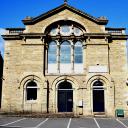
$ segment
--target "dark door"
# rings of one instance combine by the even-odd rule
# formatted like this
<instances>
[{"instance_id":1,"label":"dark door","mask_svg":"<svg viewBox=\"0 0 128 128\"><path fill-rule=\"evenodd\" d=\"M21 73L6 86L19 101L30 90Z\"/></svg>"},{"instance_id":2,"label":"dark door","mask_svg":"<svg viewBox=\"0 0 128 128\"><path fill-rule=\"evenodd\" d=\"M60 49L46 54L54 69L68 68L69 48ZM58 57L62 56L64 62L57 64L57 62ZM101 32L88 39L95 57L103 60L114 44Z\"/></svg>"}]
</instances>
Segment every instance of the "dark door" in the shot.
<instances>
[{"instance_id":1,"label":"dark door","mask_svg":"<svg viewBox=\"0 0 128 128\"><path fill-rule=\"evenodd\" d=\"M93 90L93 112L104 112L105 111L104 108L104 90Z\"/></svg>"},{"instance_id":2,"label":"dark door","mask_svg":"<svg viewBox=\"0 0 128 128\"><path fill-rule=\"evenodd\" d=\"M58 112L72 112L73 108L73 91L71 88L70 89L68 85L67 87L68 82L66 84L65 82L66 86L64 84L61 86L65 86L64 87L60 87L58 90Z\"/></svg>"}]
</instances>

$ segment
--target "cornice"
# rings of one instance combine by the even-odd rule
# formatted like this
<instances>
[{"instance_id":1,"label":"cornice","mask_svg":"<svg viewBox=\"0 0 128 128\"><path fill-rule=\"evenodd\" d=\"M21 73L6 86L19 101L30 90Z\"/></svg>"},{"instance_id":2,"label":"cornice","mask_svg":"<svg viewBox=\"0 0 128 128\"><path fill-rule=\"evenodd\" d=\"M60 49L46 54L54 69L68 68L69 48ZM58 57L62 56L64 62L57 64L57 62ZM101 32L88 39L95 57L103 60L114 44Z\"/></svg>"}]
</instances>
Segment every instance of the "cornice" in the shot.
<instances>
[{"instance_id":1,"label":"cornice","mask_svg":"<svg viewBox=\"0 0 128 128\"><path fill-rule=\"evenodd\" d=\"M79 36L72 35L68 36L60 36L62 35L53 36L47 35L43 33L25 33L21 34L14 34L2 35L3 39L6 40L20 40L24 38L26 39L29 38L33 39L36 38L34 39L41 38L51 39L49 38L54 39L79 39L94 38L99 39L103 38L116 39L122 40L120 39L126 40L128 39L128 35L117 35L106 33L84 33L83 35Z\"/></svg>"}]
</instances>

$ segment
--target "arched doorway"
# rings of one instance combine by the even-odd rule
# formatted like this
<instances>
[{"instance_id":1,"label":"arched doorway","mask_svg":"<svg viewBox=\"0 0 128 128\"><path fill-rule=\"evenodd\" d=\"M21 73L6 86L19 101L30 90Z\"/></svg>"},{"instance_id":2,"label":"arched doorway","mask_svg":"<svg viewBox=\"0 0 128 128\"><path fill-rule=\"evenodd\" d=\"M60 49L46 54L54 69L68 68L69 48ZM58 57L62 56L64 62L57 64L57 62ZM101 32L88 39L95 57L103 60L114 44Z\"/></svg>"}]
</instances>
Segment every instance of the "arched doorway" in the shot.
<instances>
[{"instance_id":1,"label":"arched doorway","mask_svg":"<svg viewBox=\"0 0 128 128\"><path fill-rule=\"evenodd\" d=\"M71 83L70 83L66 81L65 81L61 83L60 83L58 87L58 112L72 112L73 110L73 91Z\"/></svg>"},{"instance_id":2,"label":"arched doorway","mask_svg":"<svg viewBox=\"0 0 128 128\"><path fill-rule=\"evenodd\" d=\"M105 110L105 106L104 95L104 91L103 84L100 80L96 80L98 81L94 82L93 87L93 112L104 112Z\"/></svg>"}]
</instances>

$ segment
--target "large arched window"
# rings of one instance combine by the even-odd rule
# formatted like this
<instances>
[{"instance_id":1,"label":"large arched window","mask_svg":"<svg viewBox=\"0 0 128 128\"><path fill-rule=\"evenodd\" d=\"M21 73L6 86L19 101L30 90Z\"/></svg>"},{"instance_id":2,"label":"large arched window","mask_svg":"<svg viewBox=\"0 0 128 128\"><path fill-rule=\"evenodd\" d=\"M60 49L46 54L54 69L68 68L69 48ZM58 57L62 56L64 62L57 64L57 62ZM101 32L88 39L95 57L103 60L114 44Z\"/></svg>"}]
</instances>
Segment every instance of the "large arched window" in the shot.
<instances>
[{"instance_id":1,"label":"large arched window","mask_svg":"<svg viewBox=\"0 0 128 128\"><path fill-rule=\"evenodd\" d=\"M26 88L26 100L30 101L31 100L37 100L37 85L34 81L30 81L32 82L27 83Z\"/></svg>"},{"instance_id":2,"label":"large arched window","mask_svg":"<svg viewBox=\"0 0 128 128\"><path fill-rule=\"evenodd\" d=\"M71 47L69 42L68 41L64 41L60 46L60 63L64 63L67 64L71 63Z\"/></svg>"},{"instance_id":3,"label":"large arched window","mask_svg":"<svg viewBox=\"0 0 128 128\"><path fill-rule=\"evenodd\" d=\"M48 71L48 73L60 73L64 74L71 73L83 73L83 43L81 38L82 36L86 31L83 26L82 26L79 24L72 21L59 21L47 27L46 32L47 33L50 40L52 39L53 40L49 43L48 52L48 69L45 71ZM82 41L79 41L80 40Z\"/></svg>"}]
</instances>

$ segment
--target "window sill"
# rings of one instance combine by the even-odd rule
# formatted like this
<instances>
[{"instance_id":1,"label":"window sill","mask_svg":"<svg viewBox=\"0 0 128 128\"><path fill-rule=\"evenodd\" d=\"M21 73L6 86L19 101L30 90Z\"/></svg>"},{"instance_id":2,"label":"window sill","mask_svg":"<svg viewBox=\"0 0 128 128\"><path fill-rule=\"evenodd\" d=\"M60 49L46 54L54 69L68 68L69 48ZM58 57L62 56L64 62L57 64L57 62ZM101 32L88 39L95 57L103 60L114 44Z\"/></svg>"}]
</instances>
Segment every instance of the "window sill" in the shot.
<instances>
[{"instance_id":1,"label":"window sill","mask_svg":"<svg viewBox=\"0 0 128 128\"><path fill-rule=\"evenodd\" d=\"M47 76L51 76L51 75L56 76L60 76L63 75L61 76L65 75L76 76L80 75L81 76L85 75L85 73L46 73Z\"/></svg>"},{"instance_id":2,"label":"window sill","mask_svg":"<svg viewBox=\"0 0 128 128\"><path fill-rule=\"evenodd\" d=\"M37 100L26 100L25 103L32 104L37 103Z\"/></svg>"}]
</instances>

